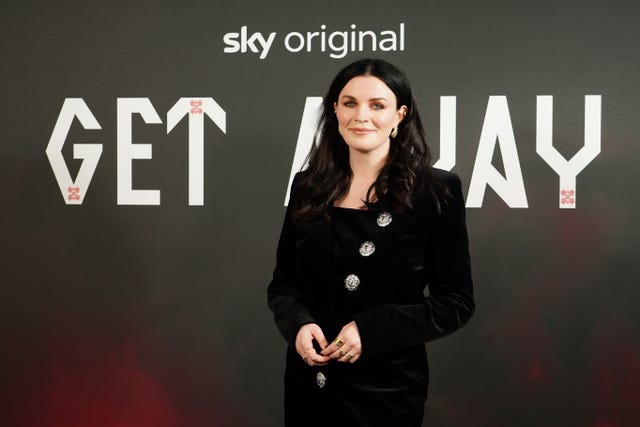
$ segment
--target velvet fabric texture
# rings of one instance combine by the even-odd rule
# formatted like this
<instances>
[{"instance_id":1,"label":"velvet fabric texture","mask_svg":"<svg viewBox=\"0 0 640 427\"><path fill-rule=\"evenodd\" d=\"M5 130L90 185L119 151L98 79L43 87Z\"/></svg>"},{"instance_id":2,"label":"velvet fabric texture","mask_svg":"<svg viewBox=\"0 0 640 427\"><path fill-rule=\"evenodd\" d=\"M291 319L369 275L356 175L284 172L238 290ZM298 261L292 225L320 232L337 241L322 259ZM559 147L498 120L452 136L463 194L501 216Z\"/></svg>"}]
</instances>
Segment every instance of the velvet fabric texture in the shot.
<instances>
[{"instance_id":1,"label":"velvet fabric texture","mask_svg":"<svg viewBox=\"0 0 640 427\"><path fill-rule=\"evenodd\" d=\"M414 189L414 210L398 213L374 207L365 211L338 212L339 208L332 208L330 214L294 222L289 205L279 241L273 278L268 287L268 304L274 315L276 324L288 344L285 377L285 425L290 427L332 424L354 426L421 426L429 378L425 343L455 331L467 322L474 310L470 261L461 183L457 175L433 169L430 176L443 184L451 195L445 200L438 200L423 186ZM307 323L317 323L328 340L335 339L342 327L351 320L357 322L362 344L362 357L354 363L331 362L327 366L309 367L295 351L295 340L300 327ZM360 282L358 288L351 291L340 285L348 274L356 274ZM373 254L362 256L358 248L365 240L376 245ZM378 219L383 212L391 215L391 223L381 226ZM294 179L291 200L296 197Z\"/></svg>"}]
</instances>

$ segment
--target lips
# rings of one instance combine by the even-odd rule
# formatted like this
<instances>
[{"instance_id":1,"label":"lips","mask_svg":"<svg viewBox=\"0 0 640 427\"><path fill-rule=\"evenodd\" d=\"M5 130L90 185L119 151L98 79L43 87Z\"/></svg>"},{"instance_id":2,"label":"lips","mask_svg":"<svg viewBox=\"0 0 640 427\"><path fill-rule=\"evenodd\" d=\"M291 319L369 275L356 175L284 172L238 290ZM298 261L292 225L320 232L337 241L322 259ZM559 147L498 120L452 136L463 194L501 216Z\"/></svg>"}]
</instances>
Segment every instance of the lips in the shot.
<instances>
[{"instance_id":1,"label":"lips","mask_svg":"<svg viewBox=\"0 0 640 427\"><path fill-rule=\"evenodd\" d=\"M375 129L363 128L350 128L349 130L353 133L357 135L365 135L370 133L375 132Z\"/></svg>"}]
</instances>

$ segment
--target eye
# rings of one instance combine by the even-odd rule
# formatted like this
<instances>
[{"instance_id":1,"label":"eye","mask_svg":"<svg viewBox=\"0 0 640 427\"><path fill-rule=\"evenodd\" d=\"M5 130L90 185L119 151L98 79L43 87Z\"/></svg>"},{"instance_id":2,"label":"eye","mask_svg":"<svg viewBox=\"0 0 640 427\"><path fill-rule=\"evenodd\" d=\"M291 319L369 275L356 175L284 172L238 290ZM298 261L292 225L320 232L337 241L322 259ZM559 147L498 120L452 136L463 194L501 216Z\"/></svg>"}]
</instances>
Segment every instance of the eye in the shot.
<instances>
[{"instance_id":1,"label":"eye","mask_svg":"<svg viewBox=\"0 0 640 427\"><path fill-rule=\"evenodd\" d=\"M374 103L372 106L373 109L377 110L381 110L385 108L385 106L383 104L379 103Z\"/></svg>"},{"instance_id":2,"label":"eye","mask_svg":"<svg viewBox=\"0 0 640 427\"><path fill-rule=\"evenodd\" d=\"M346 107L353 107L357 104L353 101L346 101L342 104Z\"/></svg>"}]
</instances>

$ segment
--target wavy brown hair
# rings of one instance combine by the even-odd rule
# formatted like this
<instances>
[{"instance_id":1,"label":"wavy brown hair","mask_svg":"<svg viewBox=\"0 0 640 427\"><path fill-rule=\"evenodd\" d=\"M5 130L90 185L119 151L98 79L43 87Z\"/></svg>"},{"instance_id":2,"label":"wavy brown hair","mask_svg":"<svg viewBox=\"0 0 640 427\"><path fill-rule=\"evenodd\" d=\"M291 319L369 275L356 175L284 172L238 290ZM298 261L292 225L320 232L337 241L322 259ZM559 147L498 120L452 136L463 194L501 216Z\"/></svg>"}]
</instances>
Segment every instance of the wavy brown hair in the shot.
<instances>
[{"instance_id":1,"label":"wavy brown hair","mask_svg":"<svg viewBox=\"0 0 640 427\"><path fill-rule=\"evenodd\" d=\"M356 76L374 76L386 84L396 96L397 101L396 110L403 105L407 108L406 115L398 126L397 136L391 140L389 155L386 162L375 181L368 190L364 203L370 209L376 201L386 208L402 212L413 207L412 196L414 187L419 180L424 180L430 185L428 166L431 160L431 153L426 141L424 129L408 80L400 70L388 62L378 59L363 59L346 66L336 76L323 100L321 115L312 148L307 158L308 167L296 181L292 200L293 216L297 219L316 216L327 212L329 207L348 190L352 176L349 161L349 149L338 130L338 121L333 109L340 93L346 84Z\"/></svg>"}]
</instances>

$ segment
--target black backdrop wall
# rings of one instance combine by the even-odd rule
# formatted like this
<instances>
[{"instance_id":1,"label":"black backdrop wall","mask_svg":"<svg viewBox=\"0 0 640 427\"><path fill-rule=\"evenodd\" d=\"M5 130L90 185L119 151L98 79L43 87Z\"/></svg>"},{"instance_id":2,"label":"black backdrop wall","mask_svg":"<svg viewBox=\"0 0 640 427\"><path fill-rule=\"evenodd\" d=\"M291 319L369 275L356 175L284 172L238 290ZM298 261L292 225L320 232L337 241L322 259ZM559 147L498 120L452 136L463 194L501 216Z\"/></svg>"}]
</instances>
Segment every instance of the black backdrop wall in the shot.
<instances>
[{"instance_id":1,"label":"black backdrop wall","mask_svg":"<svg viewBox=\"0 0 640 427\"><path fill-rule=\"evenodd\" d=\"M370 56L385 58L402 68L411 79L440 167L456 170L465 185L478 310L471 323L456 334L428 345L433 380L424 426L632 426L640 420L639 260L638 144L640 107L639 5L632 1L484 1L345 2L167 1L7 1L0 20L2 102L0 106L2 227L0 326L0 422L1 426L162 426L281 426L283 344L264 301L297 144L305 145L308 126L301 124L307 98L322 96L335 72L353 60Z\"/></svg>"}]
</instances>

